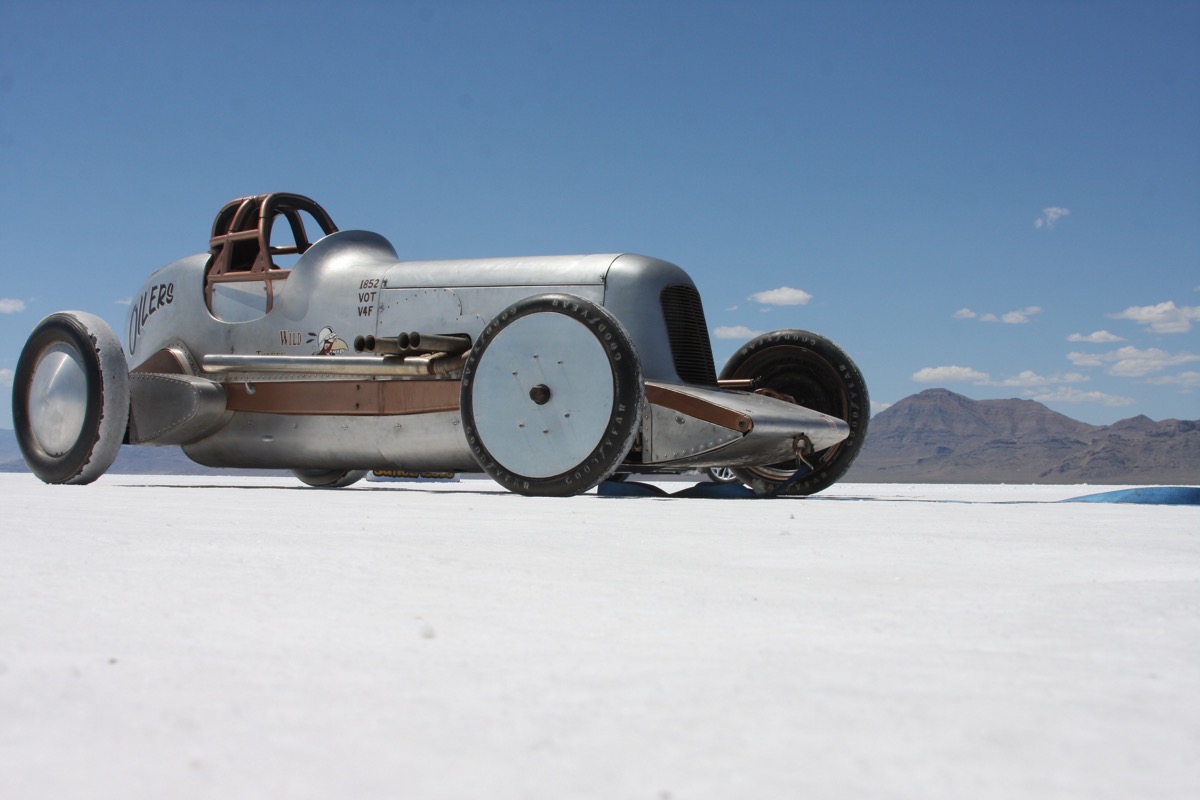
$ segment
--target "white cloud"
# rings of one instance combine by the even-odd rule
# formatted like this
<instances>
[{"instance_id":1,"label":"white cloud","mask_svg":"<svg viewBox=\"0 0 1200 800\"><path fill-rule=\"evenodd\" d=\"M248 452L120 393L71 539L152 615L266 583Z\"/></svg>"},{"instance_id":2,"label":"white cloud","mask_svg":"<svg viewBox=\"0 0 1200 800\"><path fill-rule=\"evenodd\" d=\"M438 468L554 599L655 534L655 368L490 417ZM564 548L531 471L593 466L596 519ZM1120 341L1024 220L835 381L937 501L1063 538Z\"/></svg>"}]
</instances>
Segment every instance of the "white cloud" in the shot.
<instances>
[{"instance_id":1,"label":"white cloud","mask_svg":"<svg viewBox=\"0 0 1200 800\"><path fill-rule=\"evenodd\" d=\"M120 298L114 301L114 304L119 305L128 306L132 304L132 297L127 297L123 298Z\"/></svg>"},{"instance_id":2,"label":"white cloud","mask_svg":"<svg viewBox=\"0 0 1200 800\"><path fill-rule=\"evenodd\" d=\"M914 381L923 383L942 382L968 382L978 386L1036 388L1086 382L1091 378L1078 372L1060 373L1044 376L1030 370L1025 370L1012 377L996 380L988 373L967 367L953 366L923 368L911 376Z\"/></svg>"},{"instance_id":3,"label":"white cloud","mask_svg":"<svg viewBox=\"0 0 1200 800\"><path fill-rule=\"evenodd\" d=\"M894 404L890 403L877 402L872 400L870 404L872 416L890 408Z\"/></svg>"},{"instance_id":4,"label":"white cloud","mask_svg":"<svg viewBox=\"0 0 1200 800\"><path fill-rule=\"evenodd\" d=\"M1030 370L1026 370L1021 372L1016 376L997 381L989 381L987 385L1002 387L1042 387L1067 383L1077 383L1089 381L1088 377L1080 373L1055 374L1048 376L1043 376Z\"/></svg>"},{"instance_id":5,"label":"white cloud","mask_svg":"<svg viewBox=\"0 0 1200 800\"><path fill-rule=\"evenodd\" d=\"M1058 220L1071 214L1071 210L1063 207L1049 207L1043 209L1041 215L1034 223L1035 228L1040 229L1044 228L1049 229L1053 229Z\"/></svg>"},{"instance_id":6,"label":"white cloud","mask_svg":"<svg viewBox=\"0 0 1200 800\"><path fill-rule=\"evenodd\" d=\"M995 323L1000 322L1007 324L1024 324L1029 322L1034 315L1040 313L1043 309L1038 306L1029 306L1023 309L1006 312L998 315L990 312L981 314L969 308L962 308L952 314L954 319L977 319L981 322Z\"/></svg>"},{"instance_id":7,"label":"white cloud","mask_svg":"<svg viewBox=\"0 0 1200 800\"><path fill-rule=\"evenodd\" d=\"M1030 306L1020 310L1007 312L1000 317L1001 321L1007 324L1024 324L1029 322L1031 317L1041 312L1043 308L1036 306Z\"/></svg>"},{"instance_id":8,"label":"white cloud","mask_svg":"<svg viewBox=\"0 0 1200 800\"><path fill-rule=\"evenodd\" d=\"M1092 403L1112 407L1128 406L1135 402L1132 398L1109 394L1097 391L1085 391L1072 387L1062 386L1051 391L1036 393L1027 393L1030 399L1044 403L1052 402L1067 403Z\"/></svg>"},{"instance_id":9,"label":"white cloud","mask_svg":"<svg viewBox=\"0 0 1200 800\"><path fill-rule=\"evenodd\" d=\"M990 380L990 376L986 373L967 367L954 366L925 367L912 375L912 380L922 383L941 382L965 382L980 383Z\"/></svg>"},{"instance_id":10,"label":"white cloud","mask_svg":"<svg viewBox=\"0 0 1200 800\"><path fill-rule=\"evenodd\" d=\"M1162 371L1185 364L1200 361L1200 356L1189 354L1182 354L1170 355L1154 347L1147 350L1119 359L1108 369L1110 375L1122 377L1141 377L1156 372Z\"/></svg>"},{"instance_id":11,"label":"white cloud","mask_svg":"<svg viewBox=\"0 0 1200 800\"><path fill-rule=\"evenodd\" d=\"M1146 327L1156 333L1189 333L1192 321L1200 321L1200 306L1186 307L1177 307L1173 301L1167 301L1153 306L1134 306L1109 316L1116 319L1128 319Z\"/></svg>"},{"instance_id":12,"label":"white cloud","mask_svg":"<svg viewBox=\"0 0 1200 800\"><path fill-rule=\"evenodd\" d=\"M1125 340L1124 338L1111 333L1105 330L1101 330L1085 335L1077 333L1072 333L1066 339L1071 342L1104 344L1102 343L1112 343Z\"/></svg>"},{"instance_id":13,"label":"white cloud","mask_svg":"<svg viewBox=\"0 0 1200 800\"><path fill-rule=\"evenodd\" d=\"M1195 388L1200 388L1200 372L1194 371L1184 371L1175 375L1161 376L1153 378L1147 379L1146 383L1157 385L1179 386L1186 389Z\"/></svg>"},{"instance_id":14,"label":"white cloud","mask_svg":"<svg viewBox=\"0 0 1200 800\"><path fill-rule=\"evenodd\" d=\"M1105 361L1105 354L1098 354L1077 352L1072 352L1068 353L1067 357L1074 366L1081 367L1100 367L1104 365Z\"/></svg>"},{"instance_id":15,"label":"white cloud","mask_svg":"<svg viewBox=\"0 0 1200 800\"><path fill-rule=\"evenodd\" d=\"M4 298L0 298L0 314L7 314L16 313L24 311L26 307L24 301L18 299Z\"/></svg>"},{"instance_id":16,"label":"white cloud","mask_svg":"<svg viewBox=\"0 0 1200 800\"><path fill-rule=\"evenodd\" d=\"M1098 354L1072 352L1066 357L1077 367L1095 367L1108 366L1107 371L1110 375L1121 377L1141 377L1175 367L1200 361L1200 355L1184 352L1172 354L1157 348L1140 349L1132 346L1127 346L1106 353Z\"/></svg>"},{"instance_id":17,"label":"white cloud","mask_svg":"<svg viewBox=\"0 0 1200 800\"><path fill-rule=\"evenodd\" d=\"M785 286L752 294L748 299L761 304L782 306L807 304L812 298L811 294L802 290Z\"/></svg>"},{"instance_id":18,"label":"white cloud","mask_svg":"<svg viewBox=\"0 0 1200 800\"><path fill-rule=\"evenodd\" d=\"M14 374L12 369L4 368L0 368L0 385L7 387L11 387L13 382Z\"/></svg>"},{"instance_id":19,"label":"white cloud","mask_svg":"<svg viewBox=\"0 0 1200 800\"><path fill-rule=\"evenodd\" d=\"M722 326L714 328L713 335L719 339L749 339L761 334L763 332L750 329L749 327L742 325L736 326Z\"/></svg>"}]
</instances>

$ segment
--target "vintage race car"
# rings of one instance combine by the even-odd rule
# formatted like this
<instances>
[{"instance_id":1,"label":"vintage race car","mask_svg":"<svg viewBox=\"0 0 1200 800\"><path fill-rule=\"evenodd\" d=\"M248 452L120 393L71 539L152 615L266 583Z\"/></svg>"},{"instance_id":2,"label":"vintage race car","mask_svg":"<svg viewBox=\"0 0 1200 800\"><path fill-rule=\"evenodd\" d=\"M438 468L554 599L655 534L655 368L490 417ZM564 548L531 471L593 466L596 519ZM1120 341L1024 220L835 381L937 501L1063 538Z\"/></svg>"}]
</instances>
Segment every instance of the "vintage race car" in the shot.
<instances>
[{"instance_id":1,"label":"vintage race car","mask_svg":"<svg viewBox=\"0 0 1200 800\"><path fill-rule=\"evenodd\" d=\"M760 494L811 494L841 478L863 444L870 416L867 389L855 363L828 339L800 330L774 331L744 344L717 377L700 297L690 277L676 265L640 255L620 254L404 262L382 235L358 230L339 231L322 206L301 195L279 193L238 199L222 207L213 224L209 252L183 258L156 271L132 301L124 346L110 327L92 313L53 313L38 324L24 347L14 376L13 411L16 435L29 468L46 483L89 483L108 470L121 445L179 445L192 460L210 467L288 468L304 483L319 487L348 486L372 469L485 472L506 488L526 495L567 496L587 491L614 474L672 472L723 466Z\"/></svg>"}]
</instances>

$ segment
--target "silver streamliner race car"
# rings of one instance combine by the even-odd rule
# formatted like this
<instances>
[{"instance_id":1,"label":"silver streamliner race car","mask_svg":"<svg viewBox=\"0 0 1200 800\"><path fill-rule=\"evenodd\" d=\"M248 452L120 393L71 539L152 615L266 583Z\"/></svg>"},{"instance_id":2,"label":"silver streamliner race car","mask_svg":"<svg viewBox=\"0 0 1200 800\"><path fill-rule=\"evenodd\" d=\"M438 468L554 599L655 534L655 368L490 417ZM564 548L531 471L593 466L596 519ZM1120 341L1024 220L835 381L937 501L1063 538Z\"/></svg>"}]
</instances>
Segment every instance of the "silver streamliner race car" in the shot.
<instances>
[{"instance_id":1,"label":"silver streamliner race car","mask_svg":"<svg viewBox=\"0 0 1200 800\"><path fill-rule=\"evenodd\" d=\"M831 485L845 472L864 442L870 413L866 385L853 361L829 340L810 332L781 329L744 344L717 377L699 293L683 269L661 260L629 254L404 262L378 233L338 229L322 207L301 195L279 193L237 199L220 210L213 225L209 252L183 258L156 271L133 299L124 346L105 322L86 312L57 312L40 321L24 347L14 376L13 411L17 439L29 468L46 483L90 483L108 469L122 445L180 445L192 460L210 467L287 468L309 486L348 486L372 469L485 472L506 488L527 495L565 496L585 492L616 473L674 472L723 466L760 494L810 494Z\"/></svg>"}]
</instances>

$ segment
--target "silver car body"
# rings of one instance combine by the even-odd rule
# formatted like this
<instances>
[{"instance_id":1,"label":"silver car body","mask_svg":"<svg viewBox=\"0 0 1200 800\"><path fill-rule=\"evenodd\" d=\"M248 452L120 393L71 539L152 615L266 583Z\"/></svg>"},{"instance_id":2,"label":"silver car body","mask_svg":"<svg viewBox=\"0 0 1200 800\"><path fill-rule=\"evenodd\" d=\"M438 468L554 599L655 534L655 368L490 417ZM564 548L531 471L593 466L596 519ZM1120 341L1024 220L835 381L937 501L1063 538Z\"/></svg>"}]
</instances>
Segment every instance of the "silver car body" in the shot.
<instances>
[{"instance_id":1,"label":"silver car body","mask_svg":"<svg viewBox=\"0 0 1200 800\"><path fill-rule=\"evenodd\" d=\"M615 316L634 343L645 383L639 443L628 457L628 469L673 471L697 467L769 464L794 459L799 441L816 451L839 443L849 435L846 422L779 399L717 385L699 296L690 277L678 266L642 255L620 254L404 262L386 239L372 232L348 230L331 233L312 244L290 269L273 271L271 277L218 284L206 298L207 252L181 259L155 272L135 297L124 336L131 386L129 442L140 444L180 444L191 458L204 465L301 469L384 469L477 471L479 467L464 435L458 399L460 374L451 365L440 372L423 372L429 359L410 358L406 369L381 368L379 356L356 354L354 341L409 332L465 336L474 342L490 321L516 301L538 295L565 294L598 304Z\"/></svg>"}]
</instances>

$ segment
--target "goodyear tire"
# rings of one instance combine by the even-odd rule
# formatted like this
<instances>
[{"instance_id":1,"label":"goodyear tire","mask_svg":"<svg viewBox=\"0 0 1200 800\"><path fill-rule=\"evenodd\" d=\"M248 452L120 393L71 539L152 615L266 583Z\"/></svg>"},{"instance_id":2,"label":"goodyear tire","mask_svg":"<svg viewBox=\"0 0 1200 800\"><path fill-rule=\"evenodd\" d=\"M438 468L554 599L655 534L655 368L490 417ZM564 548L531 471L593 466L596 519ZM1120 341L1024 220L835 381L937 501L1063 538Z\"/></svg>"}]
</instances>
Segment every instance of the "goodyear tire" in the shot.
<instances>
[{"instance_id":1,"label":"goodyear tire","mask_svg":"<svg viewBox=\"0 0 1200 800\"><path fill-rule=\"evenodd\" d=\"M316 488L344 488L350 486L366 477L368 470L331 470L309 469L295 469L291 471L295 477L308 486Z\"/></svg>"},{"instance_id":2,"label":"goodyear tire","mask_svg":"<svg viewBox=\"0 0 1200 800\"><path fill-rule=\"evenodd\" d=\"M103 320L91 314L67 311L53 314L40 321L24 346L13 379L13 418L17 440L27 465L38 478L51 484L87 484L101 476L117 457L126 432L129 410L129 378L125 357L117 336Z\"/></svg>"},{"instance_id":3,"label":"goodyear tire","mask_svg":"<svg viewBox=\"0 0 1200 800\"><path fill-rule=\"evenodd\" d=\"M849 437L840 443L806 457L813 469L785 487L781 494L808 495L821 491L841 478L857 456L865 441L870 417L867 387L859 369L844 351L825 337L803 330L782 330L761 335L747 343L734 354L721 372L720 379L754 379L756 389L788 396L800 405L845 421L850 427ZM732 470L741 481L763 496L775 493L796 474L800 464L790 461L786 463L759 467L739 467Z\"/></svg>"},{"instance_id":4,"label":"goodyear tire","mask_svg":"<svg viewBox=\"0 0 1200 800\"><path fill-rule=\"evenodd\" d=\"M613 473L626 457L639 430L644 390L640 363L632 341L618 320L600 306L571 295L549 294L523 299L499 314L478 337L464 366L461 401L463 427L470 449L482 469L504 487L521 494L536 496L569 496L588 491Z\"/></svg>"}]
</instances>

